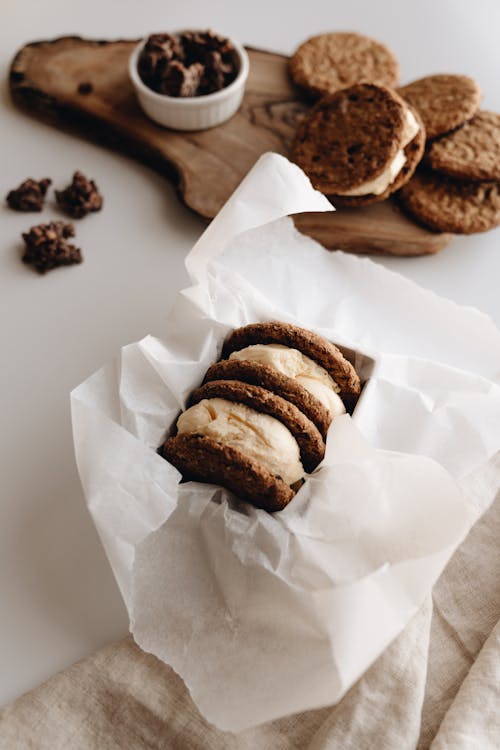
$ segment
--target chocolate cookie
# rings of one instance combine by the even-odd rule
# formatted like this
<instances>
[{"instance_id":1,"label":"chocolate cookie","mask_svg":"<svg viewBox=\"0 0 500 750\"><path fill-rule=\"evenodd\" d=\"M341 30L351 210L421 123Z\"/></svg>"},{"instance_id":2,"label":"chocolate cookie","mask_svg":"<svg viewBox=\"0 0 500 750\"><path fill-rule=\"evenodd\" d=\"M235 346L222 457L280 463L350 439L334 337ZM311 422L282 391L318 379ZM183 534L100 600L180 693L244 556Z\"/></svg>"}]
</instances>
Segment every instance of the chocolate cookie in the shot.
<instances>
[{"instance_id":1,"label":"chocolate cookie","mask_svg":"<svg viewBox=\"0 0 500 750\"><path fill-rule=\"evenodd\" d=\"M326 439L326 435L331 422L331 417L329 412L317 398L293 379L279 372L270 366L245 360L223 360L211 366L205 375L205 382L217 380L236 380L253 385L260 386L274 393L297 407L309 420L315 424L323 438Z\"/></svg>"},{"instance_id":2,"label":"chocolate cookie","mask_svg":"<svg viewBox=\"0 0 500 750\"><path fill-rule=\"evenodd\" d=\"M387 187L381 194L369 194L361 196L354 196L336 195L332 194L327 196L334 206L351 208L368 205L376 202L384 200L400 189L411 179L423 157L425 149L426 139L426 132L422 121L417 111L409 106L412 113L419 125L419 129L415 137L404 148L405 162L393 181Z\"/></svg>"},{"instance_id":3,"label":"chocolate cookie","mask_svg":"<svg viewBox=\"0 0 500 750\"><path fill-rule=\"evenodd\" d=\"M319 335L307 330L291 324L272 321L264 323L251 324L234 330L223 343L222 358L227 358L233 352L254 344L280 344L296 349L314 361L326 370L339 387L341 396L359 395L361 387L359 378L354 368L335 345Z\"/></svg>"},{"instance_id":4,"label":"chocolate cookie","mask_svg":"<svg viewBox=\"0 0 500 750\"><path fill-rule=\"evenodd\" d=\"M450 176L465 179L482 181L487 180L500 180L500 114L480 110L471 120L458 130L432 143L427 153L425 161L432 169Z\"/></svg>"},{"instance_id":5,"label":"chocolate cookie","mask_svg":"<svg viewBox=\"0 0 500 750\"><path fill-rule=\"evenodd\" d=\"M241 451L208 437L195 434L183 434L167 439L159 452L182 473L184 479L218 484L235 493L238 497L251 503L257 507L272 512L282 510L294 496L294 490L280 478L275 476L260 464L244 455Z\"/></svg>"},{"instance_id":6,"label":"chocolate cookie","mask_svg":"<svg viewBox=\"0 0 500 750\"><path fill-rule=\"evenodd\" d=\"M268 414L284 424L293 436L298 444L303 466L307 472L311 472L323 459L325 450L325 444L318 429L296 406L264 388L233 380L209 381L194 391L191 398L192 404L197 403L203 399L220 398L230 401L243 404L261 413Z\"/></svg>"},{"instance_id":7,"label":"chocolate cookie","mask_svg":"<svg viewBox=\"0 0 500 750\"><path fill-rule=\"evenodd\" d=\"M440 135L447 133L462 125L474 115L479 107L481 96L481 90L472 78L462 75L440 74L422 78L398 89L398 93L419 112L424 124L428 139L433 139Z\"/></svg>"},{"instance_id":8,"label":"chocolate cookie","mask_svg":"<svg viewBox=\"0 0 500 750\"><path fill-rule=\"evenodd\" d=\"M393 163L399 152L405 145L405 136L407 132L408 105L394 92L386 88L369 84L359 84L325 97L314 106L299 125L292 146L291 157L308 175L314 187L331 196L339 196L339 203L345 198L349 204L354 197L356 205L383 199L392 188L397 174L390 180L389 189L382 188L377 196L368 190L362 195L345 195L382 176ZM411 160L408 164L410 174L421 156L424 138L418 131L409 145ZM416 125L422 130L421 121L416 117ZM400 176L409 180L409 173Z\"/></svg>"},{"instance_id":9,"label":"chocolate cookie","mask_svg":"<svg viewBox=\"0 0 500 750\"><path fill-rule=\"evenodd\" d=\"M314 36L301 44L289 61L289 72L294 83L307 95L317 98L363 81L391 87L397 85L399 74L398 62L392 52L384 45L368 37L355 33L337 32Z\"/></svg>"},{"instance_id":10,"label":"chocolate cookie","mask_svg":"<svg viewBox=\"0 0 500 750\"><path fill-rule=\"evenodd\" d=\"M500 182L475 182L454 180L435 172L419 170L412 179L398 194L398 199L405 210L420 223L436 231L464 234L486 231L500 224Z\"/></svg>"}]
</instances>

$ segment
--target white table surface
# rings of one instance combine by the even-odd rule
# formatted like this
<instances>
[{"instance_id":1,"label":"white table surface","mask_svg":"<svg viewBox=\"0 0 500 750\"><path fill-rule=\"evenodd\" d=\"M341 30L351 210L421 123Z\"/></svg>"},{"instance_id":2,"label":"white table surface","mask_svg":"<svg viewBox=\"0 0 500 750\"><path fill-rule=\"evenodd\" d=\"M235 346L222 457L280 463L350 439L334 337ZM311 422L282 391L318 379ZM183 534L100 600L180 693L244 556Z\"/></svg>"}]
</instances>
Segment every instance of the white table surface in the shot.
<instances>
[{"instance_id":1,"label":"white table surface","mask_svg":"<svg viewBox=\"0 0 500 750\"><path fill-rule=\"evenodd\" d=\"M484 92L483 108L500 111L499 53L500 3L496 0L422 0L418 2L309 0L305 3L254 1L248 6L227 0L173 2L169 0L115 1L5 0L0 4L1 150L0 191L2 195L28 177L52 177L57 188L64 185L77 167L96 180L105 197L104 211L77 223L78 240L85 255L85 263L40 277L20 262L20 232L43 219L61 218L50 202L42 214L19 214L0 207L0 320L1 364L0 631L0 704L7 702L76 660L128 632L125 609L85 506L73 457L68 392L126 344L148 333L160 334L165 314L176 292L187 284L182 260L202 230L203 222L180 205L170 184L133 160L65 134L18 111L10 102L6 83L9 63L16 50L28 41L74 33L96 38L134 38L152 31L186 27L212 27L251 45L289 53L307 36L326 30L358 30L386 42L400 58L402 82L435 72L467 73L477 79ZM487 312L500 326L500 230L456 239L436 257L376 260L441 294Z\"/></svg>"}]
</instances>

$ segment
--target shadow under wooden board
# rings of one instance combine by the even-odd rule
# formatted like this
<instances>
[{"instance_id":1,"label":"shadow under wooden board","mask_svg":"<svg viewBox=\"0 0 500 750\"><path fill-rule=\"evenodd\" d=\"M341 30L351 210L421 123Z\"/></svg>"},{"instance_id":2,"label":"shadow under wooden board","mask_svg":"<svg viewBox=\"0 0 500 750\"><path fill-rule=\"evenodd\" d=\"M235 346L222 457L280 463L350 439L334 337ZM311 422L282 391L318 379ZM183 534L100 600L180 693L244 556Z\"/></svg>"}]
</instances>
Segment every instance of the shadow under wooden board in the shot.
<instances>
[{"instance_id":1,"label":"shadow under wooden board","mask_svg":"<svg viewBox=\"0 0 500 750\"><path fill-rule=\"evenodd\" d=\"M273 151L287 156L295 129L306 108L292 87L287 74L287 58L281 55L249 48L250 72L242 107L230 121L210 130L186 133L164 129L147 119L138 105L128 75L128 59L137 41L129 40L107 41L85 40L78 37L64 37L59 39L32 43L22 48L13 61L10 74L10 89L14 101L32 114L123 152L144 162L176 182L180 199L191 209L208 220L215 215L262 153ZM431 232L411 222L391 200L359 209L344 209L330 213L306 213L295 216L295 222L300 231L316 239L327 248L359 252L386 253L403 256L435 253L449 242L451 235Z\"/></svg>"}]
</instances>

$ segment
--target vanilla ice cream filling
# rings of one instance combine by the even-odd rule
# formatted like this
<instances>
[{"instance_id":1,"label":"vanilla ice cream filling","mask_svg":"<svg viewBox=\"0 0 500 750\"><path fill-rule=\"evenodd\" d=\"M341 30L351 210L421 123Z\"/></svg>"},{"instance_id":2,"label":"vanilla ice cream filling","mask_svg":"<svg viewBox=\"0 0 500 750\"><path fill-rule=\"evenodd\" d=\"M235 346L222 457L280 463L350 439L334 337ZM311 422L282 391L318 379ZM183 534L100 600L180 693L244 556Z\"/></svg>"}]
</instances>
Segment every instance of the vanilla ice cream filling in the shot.
<instances>
[{"instance_id":1,"label":"vanilla ice cream filling","mask_svg":"<svg viewBox=\"0 0 500 750\"><path fill-rule=\"evenodd\" d=\"M338 395L339 387L326 370L311 359L296 349L278 344L256 344L232 353L228 359L247 360L270 366L282 374L294 379L321 402L328 410L333 417L346 412L342 399Z\"/></svg>"},{"instance_id":2,"label":"vanilla ice cream filling","mask_svg":"<svg viewBox=\"0 0 500 750\"><path fill-rule=\"evenodd\" d=\"M291 485L303 478L305 472L301 463L299 447L291 432L277 419L269 415L260 413L245 405L220 398L204 399L181 414L177 422L178 434L194 433L206 436L238 450L263 466L276 476L280 476L285 482Z\"/></svg>"},{"instance_id":3,"label":"vanilla ice cream filling","mask_svg":"<svg viewBox=\"0 0 500 750\"><path fill-rule=\"evenodd\" d=\"M406 157L403 149L411 142L418 132L419 128L418 122L409 108L406 108L406 116L401 143L401 147L394 158L382 173L372 180L366 182L357 187L347 191L337 191L337 194L348 196L361 196L370 194L381 195L394 180L406 162Z\"/></svg>"}]
</instances>

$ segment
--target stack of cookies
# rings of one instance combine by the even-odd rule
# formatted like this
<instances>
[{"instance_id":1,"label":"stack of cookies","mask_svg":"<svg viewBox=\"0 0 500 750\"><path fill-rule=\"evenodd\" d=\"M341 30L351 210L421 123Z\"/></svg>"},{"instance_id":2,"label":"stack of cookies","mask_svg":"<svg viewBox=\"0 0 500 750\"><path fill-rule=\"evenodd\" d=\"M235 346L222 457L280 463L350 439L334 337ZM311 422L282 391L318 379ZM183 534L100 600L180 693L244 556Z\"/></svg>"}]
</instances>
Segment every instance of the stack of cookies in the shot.
<instances>
[{"instance_id":1,"label":"stack of cookies","mask_svg":"<svg viewBox=\"0 0 500 750\"><path fill-rule=\"evenodd\" d=\"M360 380L353 366L336 346L319 335L281 321L248 325L234 330L224 343L221 360L210 367L201 386L192 393L189 408L177 419L176 434L167 438L159 452L182 473L184 479L219 484L257 507L272 512L284 509L303 482L305 474L312 472L324 457L327 432L333 418L353 407L360 393Z\"/></svg>"},{"instance_id":2,"label":"stack of cookies","mask_svg":"<svg viewBox=\"0 0 500 750\"><path fill-rule=\"evenodd\" d=\"M290 60L289 68L292 79L301 92L315 103L299 125L292 147L292 159L304 169L315 187L325 193L335 206L361 206L383 200L395 193L403 209L420 223L436 231L463 233L484 231L500 224L500 115L479 110L481 95L479 87L471 78L461 75L433 75L397 89L399 70L397 60L387 47L367 37L352 33L331 33L313 37L300 46Z\"/></svg>"},{"instance_id":3,"label":"stack of cookies","mask_svg":"<svg viewBox=\"0 0 500 750\"><path fill-rule=\"evenodd\" d=\"M401 89L400 93L419 110L428 130L428 142L422 165L413 178L401 191L398 196L401 204L416 220L434 230L467 234L484 231L500 224L500 114L479 110L481 95L476 83L465 76L437 75L422 79Z\"/></svg>"}]
</instances>

